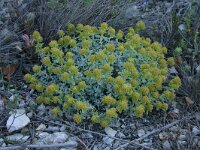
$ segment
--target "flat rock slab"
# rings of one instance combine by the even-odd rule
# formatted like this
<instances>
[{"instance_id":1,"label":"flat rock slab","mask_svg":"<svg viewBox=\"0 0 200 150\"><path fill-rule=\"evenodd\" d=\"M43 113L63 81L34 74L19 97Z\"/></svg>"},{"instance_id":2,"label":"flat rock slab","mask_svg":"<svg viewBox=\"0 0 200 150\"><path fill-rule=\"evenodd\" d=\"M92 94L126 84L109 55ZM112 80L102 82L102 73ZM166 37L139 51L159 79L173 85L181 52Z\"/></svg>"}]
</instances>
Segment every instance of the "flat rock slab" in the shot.
<instances>
[{"instance_id":1,"label":"flat rock slab","mask_svg":"<svg viewBox=\"0 0 200 150\"><path fill-rule=\"evenodd\" d=\"M6 126L9 133L10 133L17 130L21 129L30 123L30 121L29 117L26 116L25 112L26 111L22 109L19 109L15 110L16 111L9 113L11 114L7 121L7 122Z\"/></svg>"}]
</instances>

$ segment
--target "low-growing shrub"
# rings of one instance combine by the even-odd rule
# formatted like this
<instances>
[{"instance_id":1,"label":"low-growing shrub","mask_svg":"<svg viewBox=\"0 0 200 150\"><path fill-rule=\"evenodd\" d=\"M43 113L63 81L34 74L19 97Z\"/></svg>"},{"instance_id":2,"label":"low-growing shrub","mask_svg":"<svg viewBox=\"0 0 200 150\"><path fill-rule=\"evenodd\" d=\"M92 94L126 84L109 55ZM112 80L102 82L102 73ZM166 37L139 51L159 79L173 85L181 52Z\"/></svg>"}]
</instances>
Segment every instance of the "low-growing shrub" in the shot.
<instances>
[{"instance_id":1,"label":"low-growing shrub","mask_svg":"<svg viewBox=\"0 0 200 150\"><path fill-rule=\"evenodd\" d=\"M146 113L151 113L153 109L164 110L168 110L168 105L175 97L175 92L179 87L181 82L178 76L168 81L167 75L168 73L168 67L174 65L174 60L172 57L166 59L164 55L167 53L167 49L157 42L153 42L148 38L141 37L138 32L146 27L143 22L137 22L135 29L129 28L126 35L121 30L117 31L103 22L99 28L92 26L79 24L75 27L72 23L67 25L67 31L58 30L59 39L51 41L48 46L44 47L42 41L43 39L37 30L33 33L33 37L37 42L36 47L36 51L41 58L41 65L35 65L33 68L33 74L26 74L24 78L26 82L30 83L30 88L36 90L39 94L36 99L37 103L41 103L52 106L52 114L55 116L71 116L76 123L79 123L83 120L91 119L92 123L99 123L103 127L108 126L112 120L118 118L120 114L125 113L138 117L142 117Z\"/></svg>"}]
</instances>

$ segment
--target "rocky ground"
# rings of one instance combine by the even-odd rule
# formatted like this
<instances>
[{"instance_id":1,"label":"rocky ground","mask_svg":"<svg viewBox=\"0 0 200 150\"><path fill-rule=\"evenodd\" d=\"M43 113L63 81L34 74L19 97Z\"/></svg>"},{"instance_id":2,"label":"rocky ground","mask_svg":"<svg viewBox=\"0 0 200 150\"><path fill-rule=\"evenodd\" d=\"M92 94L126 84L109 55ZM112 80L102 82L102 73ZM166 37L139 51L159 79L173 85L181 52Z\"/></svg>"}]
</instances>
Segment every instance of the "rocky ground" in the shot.
<instances>
[{"instance_id":1,"label":"rocky ground","mask_svg":"<svg viewBox=\"0 0 200 150\"><path fill-rule=\"evenodd\" d=\"M64 120L52 117L48 110L49 108L42 105L36 106L34 100L36 93L27 89L27 87L19 80L16 86L11 86L7 89L0 85L0 150L7 149L35 149L33 148L48 149L72 150L79 149L102 150L144 149L163 149L167 150L174 149L200 149L200 108L199 104L188 98L179 96L171 105L170 109L166 113L162 112L156 112L142 119L138 119L125 116L107 128L103 129L97 126L92 126L86 122L78 126L68 120ZM170 24L166 27L166 22L170 23L171 19L172 10L177 9L176 13L182 16L190 3L187 1L181 0L174 2L170 0L153 2L153 0L140 0L129 5L119 13L110 24L117 24L118 28L125 28L132 25L138 20L143 20L148 26L145 34L156 40L160 38L160 41L167 46L172 38L170 32L173 32ZM21 24L30 26L34 18L35 14L26 11L26 6L31 1L21 0L1 0L0 5L0 57L0 63L6 63L12 61L12 63L19 63L19 59L24 57L21 51L25 46L22 36ZM186 29L183 24L180 24L180 30ZM154 37L155 31L160 37Z\"/></svg>"}]
</instances>

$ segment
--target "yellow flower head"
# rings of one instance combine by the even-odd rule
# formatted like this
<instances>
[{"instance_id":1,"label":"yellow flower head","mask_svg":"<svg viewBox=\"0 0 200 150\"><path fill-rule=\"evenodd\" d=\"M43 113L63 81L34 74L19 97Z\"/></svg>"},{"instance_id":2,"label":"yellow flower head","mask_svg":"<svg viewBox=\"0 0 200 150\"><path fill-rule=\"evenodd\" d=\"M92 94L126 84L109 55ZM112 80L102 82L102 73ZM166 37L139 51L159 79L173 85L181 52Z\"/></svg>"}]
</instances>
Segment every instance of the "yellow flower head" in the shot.
<instances>
[{"instance_id":1,"label":"yellow flower head","mask_svg":"<svg viewBox=\"0 0 200 150\"><path fill-rule=\"evenodd\" d=\"M57 34L61 37L63 37L65 34L63 30L58 30Z\"/></svg>"},{"instance_id":2,"label":"yellow flower head","mask_svg":"<svg viewBox=\"0 0 200 150\"><path fill-rule=\"evenodd\" d=\"M53 98L53 102L56 104L57 102L58 104L59 98L58 96L54 96Z\"/></svg>"},{"instance_id":3,"label":"yellow flower head","mask_svg":"<svg viewBox=\"0 0 200 150\"><path fill-rule=\"evenodd\" d=\"M114 78L112 76L108 76L107 79L106 79L109 84L112 84L114 82Z\"/></svg>"},{"instance_id":4,"label":"yellow flower head","mask_svg":"<svg viewBox=\"0 0 200 150\"><path fill-rule=\"evenodd\" d=\"M56 40L52 40L49 44L50 47L53 48L55 47L56 49L58 46L58 44Z\"/></svg>"},{"instance_id":5,"label":"yellow flower head","mask_svg":"<svg viewBox=\"0 0 200 150\"><path fill-rule=\"evenodd\" d=\"M66 63L67 66L71 66L74 65L74 60L70 58L69 58Z\"/></svg>"},{"instance_id":6,"label":"yellow flower head","mask_svg":"<svg viewBox=\"0 0 200 150\"><path fill-rule=\"evenodd\" d=\"M52 115L56 117L59 115L59 107L54 107L52 110Z\"/></svg>"},{"instance_id":7,"label":"yellow flower head","mask_svg":"<svg viewBox=\"0 0 200 150\"><path fill-rule=\"evenodd\" d=\"M102 103L108 105L112 105L116 104L116 101L112 96L108 95L106 96L104 96L102 100Z\"/></svg>"},{"instance_id":8,"label":"yellow flower head","mask_svg":"<svg viewBox=\"0 0 200 150\"><path fill-rule=\"evenodd\" d=\"M91 43L89 40L83 40L82 47L86 49L89 48L89 47Z\"/></svg>"},{"instance_id":9,"label":"yellow flower head","mask_svg":"<svg viewBox=\"0 0 200 150\"><path fill-rule=\"evenodd\" d=\"M45 99L41 96L37 96L36 101L36 102L40 104L43 103L43 99Z\"/></svg>"},{"instance_id":10,"label":"yellow flower head","mask_svg":"<svg viewBox=\"0 0 200 150\"><path fill-rule=\"evenodd\" d=\"M140 93L144 95L148 95L149 91L148 87L142 86L139 91L140 91Z\"/></svg>"},{"instance_id":11,"label":"yellow flower head","mask_svg":"<svg viewBox=\"0 0 200 150\"><path fill-rule=\"evenodd\" d=\"M176 90L181 86L181 79L178 77L176 77L169 82L169 86Z\"/></svg>"},{"instance_id":12,"label":"yellow flower head","mask_svg":"<svg viewBox=\"0 0 200 150\"><path fill-rule=\"evenodd\" d=\"M175 98L175 94L172 92L168 90L167 90L165 91L164 91L162 95L163 95L163 97L167 99L172 100Z\"/></svg>"},{"instance_id":13,"label":"yellow flower head","mask_svg":"<svg viewBox=\"0 0 200 150\"><path fill-rule=\"evenodd\" d=\"M108 56L108 62L113 63L114 63L116 58L115 55L112 54Z\"/></svg>"},{"instance_id":14,"label":"yellow flower head","mask_svg":"<svg viewBox=\"0 0 200 150\"><path fill-rule=\"evenodd\" d=\"M101 69L95 68L93 71L93 75L96 80L102 79L101 78L102 73Z\"/></svg>"},{"instance_id":15,"label":"yellow flower head","mask_svg":"<svg viewBox=\"0 0 200 150\"><path fill-rule=\"evenodd\" d=\"M81 50L80 48L80 54L84 56L85 55L87 54L88 50L86 48L82 48Z\"/></svg>"},{"instance_id":16,"label":"yellow flower head","mask_svg":"<svg viewBox=\"0 0 200 150\"><path fill-rule=\"evenodd\" d=\"M137 32L141 30L144 30L145 29L145 25L143 21L140 21L136 23L135 29Z\"/></svg>"},{"instance_id":17,"label":"yellow flower head","mask_svg":"<svg viewBox=\"0 0 200 150\"><path fill-rule=\"evenodd\" d=\"M38 42L42 42L43 40L43 39L38 31L34 31L32 36L33 38L34 39Z\"/></svg>"},{"instance_id":18,"label":"yellow flower head","mask_svg":"<svg viewBox=\"0 0 200 150\"><path fill-rule=\"evenodd\" d=\"M162 105L162 109L166 111L167 109L168 111L168 104L167 103L163 103Z\"/></svg>"},{"instance_id":19,"label":"yellow flower head","mask_svg":"<svg viewBox=\"0 0 200 150\"><path fill-rule=\"evenodd\" d=\"M107 44L106 46L106 50L110 52L113 52L115 49L115 45L113 44Z\"/></svg>"},{"instance_id":20,"label":"yellow flower head","mask_svg":"<svg viewBox=\"0 0 200 150\"><path fill-rule=\"evenodd\" d=\"M77 101L75 104L76 109L84 111L88 110L87 109L87 104L81 101Z\"/></svg>"},{"instance_id":21,"label":"yellow flower head","mask_svg":"<svg viewBox=\"0 0 200 150\"><path fill-rule=\"evenodd\" d=\"M73 39L72 38L69 42L70 47L72 47L76 46L77 42L77 41Z\"/></svg>"},{"instance_id":22,"label":"yellow flower head","mask_svg":"<svg viewBox=\"0 0 200 150\"><path fill-rule=\"evenodd\" d=\"M146 105L146 109L148 112L152 112L153 108L153 105L151 103L147 103Z\"/></svg>"},{"instance_id":23,"label":"yellow flower head","mask_svg":"<svg viewBox=\"0 0 200 150\"><path fill-rule=\"evenodd\" d=\"M141 103L144 104L150 103L150 98L146 96L143 96L141 99Z\"/></svg>"},{"instance_id":24,"label":"yellow flower head","mask_svg":"<svg viewBox=\"0 0 200 150\"><path fill-rule=\"evenodd\" d=\"M35 88L38 92L42 92L43 90L43 85L41 84L37 84L36 83Z\"/></svg>"},{"instance_id":25,"label":"yellow flower head","mask_svg":"<svg viewBox=\"0 0 200 150\"><path fill-rule=\"evenodd\" d=\"M122 39L124 35L124 33L120 30L119 30L116 36L118 40L119 39Z\"/></svg>"},{"instance_id":26,"label":"yellow flower head","mask_svg":"<svg viewBox=\"0 0 200 150\"><path fill-rule=\"evenodd\" d=\"M75 27L72 23L68 23L70 24L67 24L67 30L71 32L74 32L75 28Z\"/></svg>"},{"instance_id":27,"label":"yellow flower head","mask_svg":"<svg viewBox=\"0 0 200 150\"><path fill-rule=\"evenodd\" d=\"M42 63L47 66L50 66L51 65L51 61L49 57L45 57L42 59Z\"/></svg>"},{"instance_id":28,"label":"yellow flower head","mask_svg":"<svg viewBox=\"0 0 200 150\"><path fill-rule=\"evenodd\" d=\"M70 70L70 74L74 75L78 73L78 67L76 66L72 66L68 69Z\"/></svg>"},{"instance_id":29,"label":"yellow flower head","mask_svg":"<svg viewBox=\"0 0 200 150\"><path fill-rule=\"evenodd\" d=\"M70 106L71 105L75 104L75 99L73 97L69 97L67 98L67 102Z\"/></svg>"},{"instance_id":30,"label":"yellow flower head","mask_svg":"<svg viewBox=\"0 0 200 150\"><path fill-rule=\"evenodd\" d=\"M111 68L110 64L106 64L102 67L103 71L108 72L112 69Z\"/></svg>"},{"instance_id":31,"label":"yellow flower head","mask_svg":"<svg viewBox=\"0 0 200 150\"><path fill-rule=\"evenodd\" d=\"M51 99L48 97L44 97L43 102L45 105L49 105L51 103Z\"/></svg>"},{"instance_id":32,"label":"yellow flower head","mask_svg":"<svg viewBox=\"0 0 200 150\"><path fill-rule=\"evenodd\" d=\"M59 58L62 58L64 54L62 51L55 47L54 46L51 50L51 53L55 56Z\"/></svg>"},{"instance_id":33,"label":"yellow flower head","mask_svg":"<svg viewBox=\"0 0 200 150\"><path fill-rule=\"evenodd\" d=\"M56 67L54 70L54 72L56 75L60 75L62 73L62 69L60 67Z\"/></svg>"},{"instance_id":34,"label":"yellow flower head","mask_svg":"<svg viewBox=\"0 0 200 150\"><path fill-rule=\"evenodd\" d=\"M131 87L136 87L138 85L138 81L134 79L133 78L130 82L130 84L133 86Z\"/></svg>"},{"instance_id":35,"label":"yellow flower head","mask_svg":"<svg viewBox=\"0 0 200 150\"><path fill-rule=\"evenodd\" d=\"M85 70L87 71L84 71L84 73L87 77L88 76L92 75L92 72L89 70Z\"/></svg>"},{"instance_id":36,"label":"yellow flower head","mask_svg":"<svg viewBox=\"0 0 200 150\"><path fill-rule=\"evenodd\" d=\"M119 85L123 85L125 81L124 80L121 76L119 76L115 78L115 83Z\"/></svg>"},{"instance_id":37,"label":"yellow flower head","mask_svg":"<svg viewBox=\"0 0 200 150\"><path fill-rule=\"evenodd\" d=\"M138 101L140 97L140 94L138 92L134 92L131 94L131 98L133 102Z\"/></svg>"},{"instance_id":38,"label":"yellow flower head","mask_svg":"<svg viewBox=\"0 0 200 150\"><path fill-rule=\"evenodd\" d=\"M167 60L167 64L170 66L174 66L175 64L174 58L173 57L169 57Z\"/></svg>"},{"instance_id":39,"label":"yellow flower head","mask_svg":"<svg viewBox=\"0 0 200 150\"><path fill-rule=\"evenodd\" d=\"M116 109L117 108L109 108L111 109L107 109L106 112L106 116L109 118L117 118L118 116Z\"/></svg>"},{"instance_id":40,"label":"yellow flower head","mask_svg":"<svg viewBox=\"0 0 200 150\"><path fill-rule=\"evenodd\" d=\"M84 28L83 24L77 24L76 30L77 29L78 31L82 31Z\"/></svg>"},{"instance_id":41,"label":"yellow flower head","mask_svg":"<svg viewBox=\"0 0 200 150\"><path fill-rule=\"evenodd\" d=\"M155 104L157 109L162 109L163 105L162 102L158 101L157 100L156 104Z\"/></svg>"},{"instance_id":42,"label":"yellow flower head","mask_svg":"<svg viewBox=\"0 0 200 150\"><path fill-rule=\"evenodd\" d=\"M67 60L68 59L72 59L72 58L74 54L71 52L67 52L66 55Z\"/></svg>"},{"instance_id":43,"label":"yellow flower head","mask_svg":"<svg viewBox=\"0 0 200 150\"><path fill-rule=\"evenodd\" d=\"M70 106L69 103L65 102L63 104L63 108L62 106L63 110L67 110Z\"/></svg>"},{"instance_id":44,"label":"yellow flower head","mask_svg":"<svg viewBox=\"0 0 200 150\"><path fill-rule=\"evenodd\" d=\"M119 102L116 109L117 109L117 111L121 113L123 111L128 109L128 101L125 99L120 101Z\"/></svg>"},{"instance_id":45,"label":"yellow flower head","mask_svg":"<svg viewBox=\"0 0 200 150\"><path fill-rule=\"evenodd\" d=\"M79 123L82 121L82 115L78 114L74 114L73 117L74 122Z\"/></svg>"},{"instance_id":46,"label":"yellow flower head","mask_svg":"<svg viewBox=\"0 0 200 150\"><path fill-rule=\"evenodd\" d=\"M118 50L121 52L125 51L125 48L123 44L121 42L118 47Z\"/></svg>"},{"instance_id":47,"label":"yellow flower head","mask_svg":"<svg viewBox=\"0 0 200 150\"><path fill-rule=\"evenodd\" d=\"M100 121L100 116L97 114L93 114L91 118L91 121L94 123L99 123Z\"/></svg>"},{"instance_id":48,"label":"yellow flower head","mask_svg":"<svg viewBox=\"0 0 200 150\"><path fill-rule=\"evenodd\" d=\"M91 55L89 59L89 61L93 63L94 62L96 61L96 56L95 55Z\"/></svg>"},{"instance_id":49,"label":"yellow flower head","mask_svg":"<svg viewBox=\"0 0 200 150\"><path fill-rule=\"evenodd\" d=\"M152 97L156 99L160 98L159 97L159 93L157 92L152 92Z\"/></svg>"},{"instance_id":50,"label":"yellow flower head","mask_svg":"<svg viewBox=\"0 0 200 150\"><path fill-rule=\"evenodd\" d=\"M109 126L110 120L107 118L103 119L100 123L100 125L104 128Z\"/></svg>"},{"instance_id":51,"label":"yellow flower head","mask_svg":"<svg viewBox=\"0 0 200 150\"><path fill-rule=\"evenodd\" d=\"M36 77L32 76L31 77L29 82L35 84L37 80Z\"/></svg>"},{"instance_id":52,"label":"yellow flower head","mask_svg":"<svg viewBox=\"0 0 200 150\"><path fill-rule=\"evenodd\" d=\"M30 83L32 76L31 74L27 74L24 76L24 80L28 83Z\"/></svg>"},{"instance_id":53,"label":"yellow flower head","mask_svg":"<svg viewBox=\"0 0 200 150\"><path fill-rule=\"evenodd\" d=\"M41 66L35 65L33 68L33 72L40 72L41 70Z\"/></svg>"},{"instance_id":54,"label":"yellow flower head","mask_svg":"<svg viewBox=\"0 0 200 150\"><path fill-rule=\"evenodd\" d=\"M100 28L101 28L106 30L108 28L108 24L105 22L101 24Z\"/></svg>"},{"instance_id":55,"label":"yellow flower head","mask_svg":"<svg viewBox=\"0 0 200 150\"><path fill-rule=\"evenodd\" d=\"M128 84L123 84L122 87L121 87L123 92L129 94L132 92L132 85L127 83Z\"/></svg>"},{"instance_id":56,"label":"yellow flower head","mask_svg":"<svg viewBox=\"0 0 200 150\"><path fill-rule=\"evenodd\" d=\"M144 106L142 105L140 105L136 107L134 111L136 117L142 118L145 111Z\"/></svg>"},{"instance_id":57,"label":"yellow flower head","mask_svg":"<svg viewBox=\"0 0 200 150\"><path fill-rule=\"evenodd\" d=\"M97 54L96 58L100 61L103 61L105 57L105 55L103 51L99 51Z\"/></svg>"},{"instance_id":58,"label":"yellow flower head","mask_svg":"<svg viewBox=\"0 0 200 150\"><path fill-rule=\"evenodd\" d=\"M81 89L81 90L86 88L87 86L85 82L86 81L82 81L78 83L78 88Z\"/></svg>"},{"instance_id":59,"label":"yellow flower head","mask_svg":"<svg viewBox=\"0 0 200 150\"><path fill-rule=\"evenodd\" d=\"M78 86L71 86L70 88L73 93L78 93L79 91L79 90Z\"/></svg>"},{"instance_id":60,"label":"yellow flower head","mask_svg":"<svg viewBox=\"0 0 200 150\"><path fill-rule=\"evenodd\" d=\"M63 72L65 73L61 74L61 81L64 82L68 80L69 80L69 74L67 72Z\"/></svg>"},{"instance_id":61,"label":"yellow flower head","mask_svg":"<svg viewBox=\"0 0 200 150\"><path fill-rule=\"evenodd\" d=\"M110 37L114 37L115 35L115 29L111 27L108 28L108 33Z\"/></svg>"}]
</instances>

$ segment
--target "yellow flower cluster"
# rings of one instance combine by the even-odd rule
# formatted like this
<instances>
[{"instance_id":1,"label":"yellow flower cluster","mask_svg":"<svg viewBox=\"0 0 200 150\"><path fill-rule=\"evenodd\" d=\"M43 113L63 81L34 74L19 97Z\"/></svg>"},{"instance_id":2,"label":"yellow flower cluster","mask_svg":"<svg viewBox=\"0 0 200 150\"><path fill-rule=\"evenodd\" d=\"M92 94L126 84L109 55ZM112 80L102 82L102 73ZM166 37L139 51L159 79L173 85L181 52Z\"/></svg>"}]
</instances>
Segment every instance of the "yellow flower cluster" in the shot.
<instances>
[{"instance_id":1,"label":"yellow flower cluster","mask_svg":"<svg viewBox=\"0 0 200 150\"><path fill-rule=\"evenodd\" d=\"M28 74L24 75L24 80L29 83L29 87L35 90L39 94L36 99L37 103L42 103L50 106L53 116L58 116L67 114L71 116L74 122L81 123L83 119L90 118L92 123L98 123L103 127L107 127L115 119L119 117L121 113L125 112L127 113L132 112L135 116L140 118L156 109L167 111L169 102L175 98L175 92L181 85L181 81L179 77L175 77L170 81L167 80L168 68L176 64L173 57L166 58L167 48L157 42L153 42L148 38L141 37L138 32L145 29L145 24L141 21L136 24L135 28L129 28L125 35L122 30L116 31L106 23L102 23L99 28L92 26L80 24L76 25L69 23L67 26L67 31L59 30L57 33L60 39L51 41L43 48L42 37L36 30L32 35L36 42L36 51L41 58L41 65L35 65L32 69L34 75Z\"/></svg>"},{"instance_id":2,"label":"yellow flower cluster","mask_svg":"<svg viewBox=\"0 0 200 150\"><path fill-rule=\"evenodd\" d=\"M104 96L102 100L102 103L108 105L114 105L116 102L116 98L115 100L112 96L108 95L106 96Z\"/></svg>"},{"instance_id":3,"label":"yellow flower cluster","mask_svg":"<svg viewBox=\"0 0 200 150\"><path fill-rule=\"evenodd\" d=\"M176 90L181 86L181 81L179 77L176 77L169 82L169 86Z\"/></svg>"}]
</instances>

